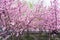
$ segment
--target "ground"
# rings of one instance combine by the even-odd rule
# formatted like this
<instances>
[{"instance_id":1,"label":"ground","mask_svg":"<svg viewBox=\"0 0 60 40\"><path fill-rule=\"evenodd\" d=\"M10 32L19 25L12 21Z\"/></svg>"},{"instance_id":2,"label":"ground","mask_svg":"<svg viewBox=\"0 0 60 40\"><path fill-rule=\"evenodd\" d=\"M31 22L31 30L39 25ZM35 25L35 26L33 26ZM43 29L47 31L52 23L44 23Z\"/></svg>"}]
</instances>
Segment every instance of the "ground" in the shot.
<instances>
[{"instance_id":1,"label":"ground","mask_svg":"<svg viewBox=\"0 0 60 40\"><path fill-rule=\"evenodd\" d=\"M30 34L24 33L23 35L19 35L17 38L15 35L12 35L8 38L5 40L60 40L60 34L54 34L50 35L47 33L28 33ZM0 39L1 40L2 40L2 38Z\"/></svg>"}]
</instances>

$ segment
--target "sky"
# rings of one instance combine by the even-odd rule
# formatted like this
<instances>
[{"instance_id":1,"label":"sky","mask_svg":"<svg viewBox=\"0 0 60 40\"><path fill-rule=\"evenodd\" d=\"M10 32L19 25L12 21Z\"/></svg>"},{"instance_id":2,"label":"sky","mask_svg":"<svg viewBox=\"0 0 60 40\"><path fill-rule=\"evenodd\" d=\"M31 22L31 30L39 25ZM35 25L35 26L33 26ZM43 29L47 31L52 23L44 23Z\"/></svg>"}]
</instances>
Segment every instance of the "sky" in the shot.
<instances>
[{"instance_id":1,"label":"sky","mask_svg":"<svg viewBox=\"0 0 60 40\"><path fill-rule=\"evenodd\" d=\"M42 1L43 0L21 0L22 1L26 1L27 3L32 2L30 3L36 4L40 1ZM48 7L48 6L52 5L50 3L50 0L44 0L43 1L44 1L43 4L43 5Z\"/></svg>"},{"instance_id":2,"label":"sky","mask_svg":"<svg viewBox=\"0 0 60 40\"><path fill-rule=\"evenodd\" d=\"M51 3L49 2L54 0L19 0L20 1L26 1L28 3L32 2L30 3L34 4L38 4L36 3L43 1L43 5L44 7L48 7L51 6ZM14 7L18 5L17 4L18 0L17 0L15 0L14 5L13 3ZM60 3L60 0L57 1ZM57 6L60 7L60 5Z\"/></svg>"}]
</instances>

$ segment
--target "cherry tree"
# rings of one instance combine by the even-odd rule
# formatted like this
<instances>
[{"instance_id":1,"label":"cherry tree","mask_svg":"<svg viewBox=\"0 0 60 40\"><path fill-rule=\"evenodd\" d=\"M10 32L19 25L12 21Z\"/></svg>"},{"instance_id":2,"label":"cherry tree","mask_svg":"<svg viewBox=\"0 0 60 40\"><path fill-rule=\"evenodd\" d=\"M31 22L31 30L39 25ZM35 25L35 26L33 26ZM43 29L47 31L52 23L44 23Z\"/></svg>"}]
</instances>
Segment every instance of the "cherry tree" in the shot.
<instances>
[{"instance_id":1,"label":"cherry tree","mask_svg":"<svg viewBox=\"0 0 60 40\"><path fill-rule=\"evenodd\" d=\"M12 1L8 0L1 0L0 4L1 2L0 9L0 23L1 21L0 26L3 25L3 30L13 30L12 33L14 30L14 34L15 32L18 36L20 32L22 35L24 31L28 31L26 32L31 31L35 31L33 30L37 31L41 31L52 32L53 30L57 30L59 28L58 25L57 21L58 23L57 16L58 11L59 12L57 8L57 0L52 1L50 0L51 2L49 3L52 3L48 5L48 3L46 6L44 0L39 0L34 2L34 3L31 1L27 1L23 0L25 1L19 0L10 0ZM33 0L33 1L34 1L35 0ZM36 3L36 4L35 5L35 3Z\"/></svg>"}]
</instances>

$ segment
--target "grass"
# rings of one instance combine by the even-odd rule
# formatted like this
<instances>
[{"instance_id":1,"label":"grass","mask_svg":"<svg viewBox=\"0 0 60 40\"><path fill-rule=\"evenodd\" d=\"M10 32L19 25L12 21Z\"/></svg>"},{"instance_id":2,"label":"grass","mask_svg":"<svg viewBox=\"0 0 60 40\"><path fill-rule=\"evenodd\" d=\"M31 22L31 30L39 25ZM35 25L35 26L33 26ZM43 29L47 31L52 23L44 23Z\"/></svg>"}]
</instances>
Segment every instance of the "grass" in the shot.
<instances>
[{"instance_id":1,"label":"grass","mask_svg":"<svg viewBox=\"0 0 60 40\"><path fill-rule=\"evenodd\" d=\"M19 35L17 38L15 35L11 35L7 40L49 40L50 37L50 40L60 40L60 34L58 35L54 35L56 36L52 35L48 36L50 35L46 33L30 33L29 35L25 34L22 36L23 35ZM0 40L2 40L1 38Z\"/></svg>"}]
</instances>

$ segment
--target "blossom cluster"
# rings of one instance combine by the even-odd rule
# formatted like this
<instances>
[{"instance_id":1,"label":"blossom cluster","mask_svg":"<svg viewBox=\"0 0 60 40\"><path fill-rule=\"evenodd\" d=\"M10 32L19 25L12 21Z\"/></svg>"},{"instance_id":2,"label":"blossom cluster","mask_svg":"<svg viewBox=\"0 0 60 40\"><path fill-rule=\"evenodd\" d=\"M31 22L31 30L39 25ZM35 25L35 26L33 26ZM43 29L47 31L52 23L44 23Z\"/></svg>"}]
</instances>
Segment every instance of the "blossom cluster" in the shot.
<instances>
[{"instance_id":1,"label":"blossom cluster","mask_svg":"<svg viewBox=\"0 0 60 40\"><path fill-rule=\"evenodd\" d=\"M51 7L50 5L47 7L43 5L44 1L38 0L39 1L35 3L34 1L34 3L30 2L27 2L23 0L24 1L20 0L1 0L0 5L0 30L1 32L5 32L9 30L9 32L17 32L18 34L18 32L22 33L23 31L27 31L28 28L30 32L31 31L50 31L51 29L51 31L56 29L56 30L60 27L57 27L57 23L58 25L57 21L58 22L56 18L57 18L56 14L58 13L59 15L58 11L59 13L58 9L54 8L56 6L57 8L57 5L53 5L52 1L51 3ZM54 1L53 0L53 2L54 2Z\"/></svg>"}]
</instances>

